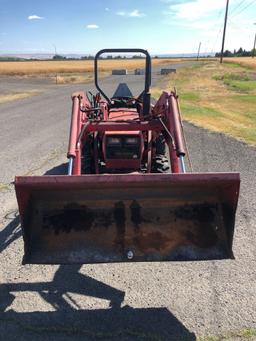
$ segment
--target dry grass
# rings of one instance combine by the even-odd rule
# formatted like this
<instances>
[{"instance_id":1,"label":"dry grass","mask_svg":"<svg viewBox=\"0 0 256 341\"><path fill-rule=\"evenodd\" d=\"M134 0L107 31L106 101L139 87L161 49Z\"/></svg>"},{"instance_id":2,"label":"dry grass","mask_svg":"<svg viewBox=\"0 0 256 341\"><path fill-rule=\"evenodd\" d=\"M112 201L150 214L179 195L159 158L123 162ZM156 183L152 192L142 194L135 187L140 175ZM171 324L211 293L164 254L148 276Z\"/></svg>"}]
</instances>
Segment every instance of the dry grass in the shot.
<instances>
[{"instance_id":1,"label":"dry grass","mask_svg":"<svg viewBox=\"0 0 256 341\"><path fill-rule=\"evenodd\" d=\"M7 102L13 101L17 100L22 99L33 96L40 94L40 92L34 91L28 91L26 92L21 92L6 94L0 94L0 104Z\"/></svg>"},{"instance_id":2,"label":"dry grass","mask_svg":"<svg viewBox=\"0 0 256 341\"><path fill-rule=\"evenodd\" d=\"M4 192L10 190L11 186L11 184L4 183L0 183L0 192Z\"/></svg>"},{"instance_id":3,"label":"dry grass","mask_svg":"<svg viewBox=\"0 0 256 341\"><path fill-rule=\"evenodd\" d=\"M168 88L172 88L176 86L180 95L180 102L184 118L189 121L197 125L213 131L222 132L256 146L256 85L255 72L244 67L230 64L220 64L217 62L211 62L199 66L181 69L176 74L168 78ZM161 91L156 90L154 95L157 97Z\"/></svg>"},{"instance_id":4,"label":"dry grass","mask_svg":"<svg viewBox=\"0 0 256 341\"><path fill-rule=\"evenodd\" d=\"M255 58L249 57L234 57L232 58L224 58L224 62L239 64L239 65L247 67L254 69L256 69L256 56Z\"/></svg>"},{"instance_id":5,"label":"dry grass","mask_svg":"<svg viewBox=\"0 0 256 341\"><path fill-rule=\"evenodd\" d=\"M93 60L79 60L77 61L31 61L9 62L0 62L0 75L22 76L29 75L39 75L54 74L91 72L93 72L94 64ZM130 60L99 60L99 67L101 71L109 71L115 68L125 68L129 69L139 68L144 66L145 62L144 60L136 59ZM171 63L169 62L180 62L185 60L183 59L152 59L152 65Z\"/></svg>"},{"instance_id":6,"label":"dry grass","mask_svg":"<svg viewBox=\"0 0 256 341\"><path fill-rule=\"evenodd\" d=\"M93 76L92 73L85 73L84 75L76 74L65 74L57 75L54 77L52 77L53 82L56 82L57 80L57 84L62 84L79 83L91 81L93 80Z\"/></svg>"}]
</instances>

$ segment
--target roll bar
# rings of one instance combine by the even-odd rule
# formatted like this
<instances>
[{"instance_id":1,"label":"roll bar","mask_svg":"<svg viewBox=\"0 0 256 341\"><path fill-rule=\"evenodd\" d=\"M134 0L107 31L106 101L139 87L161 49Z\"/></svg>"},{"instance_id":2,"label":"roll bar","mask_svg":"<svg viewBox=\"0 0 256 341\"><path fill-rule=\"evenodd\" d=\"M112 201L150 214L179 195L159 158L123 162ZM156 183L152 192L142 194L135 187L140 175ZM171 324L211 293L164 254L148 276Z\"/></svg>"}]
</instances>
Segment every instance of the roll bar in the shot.
<instances>
[{"instance_id":1,"label":"roll bar","mask_svg":"<svg viewBox=\"0 0 256 341\"><path fill-rule=\"evenodd\" d=\"M101 55L105 53L141 53L145 55L146 56L145 75L145 82L144 89L141 95L140 96L144 95L143 96L143 113L147 115L150 109L150 93L149 93L151 82L151 58L147 50L136 48L109 48L107 49L103 49L97 52L94 59L94 73L95 85L97 89L106 100L110 103L110 100L100 87L98 83L98 60Z\"/></svg>"}]
</instances>

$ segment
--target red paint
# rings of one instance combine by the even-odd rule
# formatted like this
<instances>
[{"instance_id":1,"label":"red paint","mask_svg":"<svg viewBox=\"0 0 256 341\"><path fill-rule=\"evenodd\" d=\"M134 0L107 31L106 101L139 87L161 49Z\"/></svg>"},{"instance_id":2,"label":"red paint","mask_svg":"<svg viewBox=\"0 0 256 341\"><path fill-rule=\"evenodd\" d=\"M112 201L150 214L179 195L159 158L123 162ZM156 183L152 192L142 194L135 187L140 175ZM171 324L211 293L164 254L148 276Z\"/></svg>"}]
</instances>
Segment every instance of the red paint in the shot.
<instances>
[{"instance_id":1,"label":"red paint","mask_svg":"<svg viewBox=\"0 0 256 341\"><path fill-rule=\"evenodd\" d=\"M79 106L79 99L76 95L73 99L72 114L71 119L70 136L69 141L68 154L67 152L68 157L76 157L76 144L78 133L78 127L79 111L80 113Z\"/></svg>"},{"instance_id":2,"label":"red paint","mask_svg":"<svg viewBox=\"0 0 256 341\"><path fill-rule=\"evenodd\" d=\"M139 186L149 188L153 186L163 187L170 186L170 191L173 185L177 185L181 188L186 188L189 194L189 186L197 186L199 191L208 188L214 189L218 188L224 193L220 193L221 198L224 195L229 205L235 210L238 198L240 179L239 173L195 173L191 174L187 173L185 174L115 174L89 175L69 176L65 175L51 176L20 176L15 178L15 188L21 216L23 216L31 193L36 190L77 190L85 188L91 189L104 187L109 188L135 187Z\"/></svg>"},{"instance_id":3,"label":"red paint","mask_svg":"<svg viewBox=\"0 0 256 341\"><path fill-rule=\"evenodd\" d=\"M136 135L141 135L141 132L147 133L149 137L151 131L153 135L160 132L165 132L166 140L169 149L171 168L173 173L180 173L179 155L185 155L183 143L183 139L177 101L177 96L172 92L163 92L155 106L151 106L152 118L144 121L141 115L142 109L140 104L138 111L134 108L114 108L108 109L108 103L100 99L99 105L101 109L103 119L95 120L88 124L88 119L85 113L80 110L81 107L86 108L90 108L90 104L84 93L75 93L72 97L73 102L71 128L70 129L70 137L68 153L68 157L74 157L73 175L77 175L81 174L81 152L82 144L88 134L95 132L104 136L109 135L123 135L127 134ZM120 161L120 168L124 168L127 161L127 169L131 169L134 165L135 169L139 168L138 162L124 159ZM152 151L151 147L144 151L144 144L142 141L141 159L144 158L150 162ZM166 134L165 130L157 117L161 117L173 139L173 140ZM81 140L81 145L77 145L78 136L86 123L87 126L83 133ZM117 160L107 160L107 167L117 167ZM103 138L103 154L106 155L105 150L105 138ZM97 165L96 166L96 174L98 172ZM94 147L94 154L96 152Z\"/></svg>"}]
</instances>

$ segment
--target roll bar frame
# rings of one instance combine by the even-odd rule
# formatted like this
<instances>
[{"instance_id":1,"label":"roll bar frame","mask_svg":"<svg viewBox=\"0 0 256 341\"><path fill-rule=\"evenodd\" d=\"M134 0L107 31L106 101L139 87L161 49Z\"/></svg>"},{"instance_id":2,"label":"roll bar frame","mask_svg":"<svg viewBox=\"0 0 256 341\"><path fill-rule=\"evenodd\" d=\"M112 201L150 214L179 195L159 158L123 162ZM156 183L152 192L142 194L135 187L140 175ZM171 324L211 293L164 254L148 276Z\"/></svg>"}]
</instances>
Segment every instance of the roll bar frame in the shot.
<instances>
[{"instance_id":1,"label":"roll bar frame","mask_svg":"<svg viewBox=\"0 0 256 341\"><path fill-rule=\"evenodd\" d=\"M97 89L100 93L107 101L110 105L111 102L107 95L104 92L100 87L98 81L98 60L101 55L105 53L140 53L145 55L146 57L145 74L145 80L144 89L142 93L141 93L139 97L143 97L143 114L148 114L150 109L150 92L149 94L151 83L151 58L147 50L136 48L109 48L107 49L103 49L97 52L94 59L94 77L95 85Z\"/></svg>"}]
</instances>

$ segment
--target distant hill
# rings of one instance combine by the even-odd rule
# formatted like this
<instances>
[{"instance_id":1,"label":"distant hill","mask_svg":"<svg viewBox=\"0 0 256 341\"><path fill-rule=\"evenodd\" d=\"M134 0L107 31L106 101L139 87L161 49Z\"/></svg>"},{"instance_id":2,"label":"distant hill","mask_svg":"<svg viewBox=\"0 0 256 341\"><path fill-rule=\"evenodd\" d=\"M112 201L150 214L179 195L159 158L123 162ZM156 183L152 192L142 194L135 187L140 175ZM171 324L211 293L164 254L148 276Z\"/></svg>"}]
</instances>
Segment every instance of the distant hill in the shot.
<instances>
[{"instance_id":1,"label":"distant hill","mask_svg":"<svg viewBox=\"0 0 256 341\"><path fill-rule=\"evenodd\" d=\"M43 53L45 54L30 53L32 54L27 53L23 54L21 53L12 53L8 54L0 54L0 61L3 60L27 60L31 59L38 60L48 60L53 58L55 54L51 54ZM198 55L195 53L186 53L182 54L151 54L152 57L158 56L156 57L160 58L188 58L195 57ZM61 54L63 57L75 59L80 59L85 56L89 57L89 54ZM210 53L201 53L199 57L214 56L215 54L216 53L212 53L208 52Z\"/></svg>"}]
</instances>

